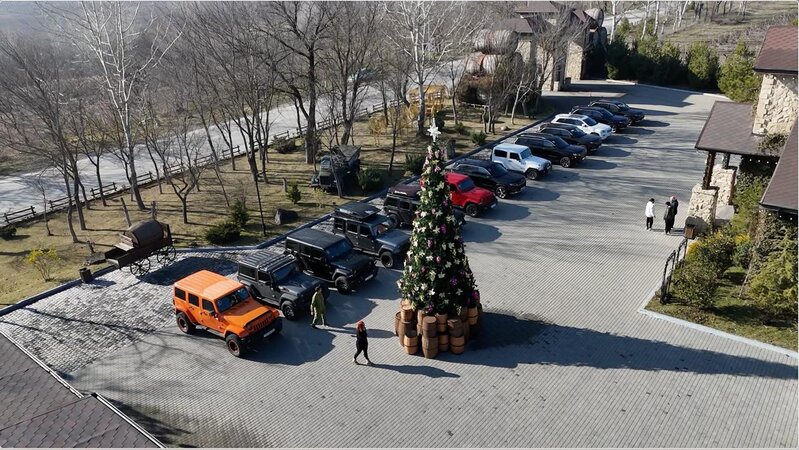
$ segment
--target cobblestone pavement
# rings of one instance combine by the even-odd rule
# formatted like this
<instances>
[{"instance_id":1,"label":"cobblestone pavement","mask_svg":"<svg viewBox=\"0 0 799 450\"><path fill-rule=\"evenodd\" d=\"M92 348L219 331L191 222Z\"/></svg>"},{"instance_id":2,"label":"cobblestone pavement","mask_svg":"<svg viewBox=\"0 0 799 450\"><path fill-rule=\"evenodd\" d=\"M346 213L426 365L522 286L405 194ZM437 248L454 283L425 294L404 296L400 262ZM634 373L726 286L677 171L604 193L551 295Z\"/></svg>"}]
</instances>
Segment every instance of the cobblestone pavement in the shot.
<instances>
[{"instance_id":1,"label":"cobblestone pavement","mask_svg":"<svg viewBox=\"0 0 799 450\"><path fill-rule=\"evenodd\" d=\"M518 197L503 202L485 217L468 221L463 237L486 306L481 335L462 356L444 354L434 361L404 354L391 331L398 302L397 271L381 270L376 280L350 296L331 295L329 329L311 330L308 320L287 322L282 335L271 337L248 359L231 358L217 337L180 335L169 313L169 284L200 265L232 274L234 254L191 254L171 267L140 281L119 272L100 279L102 289L78 287L1 318L0 327L66 375L78 389L97 391L115 401L161 440L172 445L315 447L551 447L797 447L797 361L789 356L639 314L636 310L657 285L665 258L681 238L644 230L643 207L650 196L662 204L672 193L682 199L677 224L684 219L692 185L701 179L704 157L692 147L715 98L641 86L584 83L592 97L627 94L625 100L650 112L644 124L614 137L576 169L559 169ZM362 318L370 329L370 355L376 367L353 365L353 324ZM588 94L571 92L553 99L564 106L581 103Z\"/></svg>"}]
</instances>

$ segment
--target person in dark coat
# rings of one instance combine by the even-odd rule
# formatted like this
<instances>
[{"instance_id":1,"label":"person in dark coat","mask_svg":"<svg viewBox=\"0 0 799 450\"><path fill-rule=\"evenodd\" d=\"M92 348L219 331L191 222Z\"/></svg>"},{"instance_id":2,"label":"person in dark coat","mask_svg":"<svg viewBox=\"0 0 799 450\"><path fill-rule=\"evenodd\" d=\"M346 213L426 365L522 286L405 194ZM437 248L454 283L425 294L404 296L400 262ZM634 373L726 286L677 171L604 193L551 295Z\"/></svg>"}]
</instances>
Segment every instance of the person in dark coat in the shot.
<instances>
[{"instance_id":1,"label":"person in dark coat","mask_svg":"<svg viewBox=\"0 0 799 450\"><path fill-rule=\"evenodd\" d=\"M676 196L672 196L670 200L671 206L673 210L673 215L675 220L678 212L678 207L679 203Z\"/></svg>"},{"instance_id":2,"label":"person in dark coat","mask_svg":"<svg viewBox=\"0 0 799 450\"><path fill-rule=\"evenodd\" d=\"M358 358L362 351L366 359L368 365L372 365L372 364L368 356L368 343L367 332L363 321L358 321L356 328L357 332L356 341L356 352L353 358L353 363L358 364Z\"/></svg>"},{"instance_id":3,"label":"person in dark coat","mask_svg":"<svg viewBox=\"0 0 799 450\"><path fill-rule=\"evenodd\" d=\"M670 232L673 227L675 220L675 213L672 207L670 202L665 202L666 210L663 217L665 224L665 234L670 234Z\"/></svg>"}]
</instances>

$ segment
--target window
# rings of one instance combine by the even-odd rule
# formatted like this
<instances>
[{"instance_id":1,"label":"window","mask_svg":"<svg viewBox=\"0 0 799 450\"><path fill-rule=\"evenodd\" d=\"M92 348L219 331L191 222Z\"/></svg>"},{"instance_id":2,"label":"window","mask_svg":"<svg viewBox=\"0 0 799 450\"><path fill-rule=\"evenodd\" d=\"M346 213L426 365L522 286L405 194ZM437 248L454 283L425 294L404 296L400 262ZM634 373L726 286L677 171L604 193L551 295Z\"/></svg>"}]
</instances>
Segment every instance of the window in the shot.
<instances>
[{"instance_id":1,"label":"window","mask_svg":"<svg viewBox=\"0 0 799 450\"><path fill-rule=\"evenodd\" d=\"M358 230L359 226L357 223L348 222L347 225L347 232L355 234L358 234Z\"/></svg>"},{"instance_id":2,"label":"window","mask_svg":"<svg viewBox=\"0 0 799 450\"><path fill-rule=\"evenodd\" d=\"M521 160L520 159L519 155L515 153L511 153L510 155L510 159L517 161Z\"/></svg>"},{"instance_id":3,"label":"window","mask_svg":"<svg viewBox=\"0 0 799 450\"><path fill-rule=\"evenodd\" d=\"M399 204L400 209L405 210L413 210L413 205L411 202L403 201Z\"/></svg>"},{"instance_id":4,"label":"window","mask_svg":"<svg viewBox=\"0 0 799 450\"><path fill-rule=\"evenodd\" d=\"M399 204L399 200L391 197L387 197L384 202L385 207L386 206L393 207L397 207Z\"/></svg>"},{"instance_id":5,"label":"window","mask_svg":"<svg viewBox=\"0 0 799 450\"><path fill-rule=\"evenodd\" d=\"M324 254L325 253L321 250L314 248L308 248L308 255L313 259L317 260L321 260Z\"/></svg>"},{"instance_id":6,"label":"window","mask_svg":"<svg viewBox=\"0 0 799 450\"><path fill-rule=\"evenodd\" d=\"M334 218L334 228L335 230L344 231L345 227L345 223L343 219L338 218Z\"/></svg>"},{"instance_id":7,"label":"window","mask_svg":"<svg viewBox=\"0 0 799 450\"><path fill-rule=\"evenodd\" d=\"M196 295L189 293L188 297L188 301L191 305L195 306L199 306L199 297Z\"/></svg>"},{"instance_id":8,"label":"window","mask_svg":"<svg viewBox=\"0 0 799 450\"><path fill-rule=\"evenodd\" d=\"M496 157L505 158L507 158L507 152L502 150L495 150L494 153Z\"/></svg>"},{"instance_id":9,"label":"window","mask_svg":"<svg viewBox=\"0 0 799 450\"><path fill-rule=\"evenodd\" d=\"M259 271L258 272L258 280L263 282L267 282L267 283L271 282L271 280L269 275L267 272Z\"/></svg>"},{"instance_id":10,"label":"window","mask_svg":"<svg viewBox=\"0 0 799 450\"><path fill-rule=\"evenodd\" d=\"M239 275L253 279L254 279L256 275L256 270L250 267L240 265L239 268Z\"/></svg>"},{"instance_id":11,"label":"window","mask_svg":"<svg viewBox=\"0 0 799 450\"><path fill-rule=\"evenodd\" d=\"M299 244L296 242L287 240L285 245L287 250L288 250L295 253L299 253Z\"/></svg>"},{"instance_id":12,"label":"window","mask_svg":"<svg viewBox=\"0 0 799 450\"><path fill-rule=\"evenodd\" d=\"M490 177L490 173L486 169L481 167L482 168L477 168L476 173L482 176L489 177Z\"/></svg>"},{"instance_id":13,"label":"window","mask_svg":"<svg viewBox=\"0 0 799 450\"><path fill-rule=\"evenodd\" d=\"M579 126L581 125L581 122L575 119L565 119L566 123Z\"/></svg>"},{"instance_id":14,"label":"window","mask_svg":"<svg viewBox=\"0 0 799 450\"><path fill-rule=\"evenodd\" d=\"M185 301L186 297L186 293L182 289L176 288L174 290L174 296L179 299Z\"/></svg>"},{"instance_id":15,"label":"window","mask_svg":"<svg viewBox=\"0 0 799 450\"><path fill-rule=\"evenodd\" d=\"M361 224L359 228L359 234L362 236L367 237L371 236L371 230L369 226Z\"/></svg>"},{"instance_id":16,"label":"window","mask_svg":"<svg viewBox=\"0 0 799 450\"><path fill-rule=\"evenodd\" d=\"M214 312L215 310L212 302L208 300L204 299L202 301L202 305L204 310L210 312Z\"/></svg>"}]
</instances>

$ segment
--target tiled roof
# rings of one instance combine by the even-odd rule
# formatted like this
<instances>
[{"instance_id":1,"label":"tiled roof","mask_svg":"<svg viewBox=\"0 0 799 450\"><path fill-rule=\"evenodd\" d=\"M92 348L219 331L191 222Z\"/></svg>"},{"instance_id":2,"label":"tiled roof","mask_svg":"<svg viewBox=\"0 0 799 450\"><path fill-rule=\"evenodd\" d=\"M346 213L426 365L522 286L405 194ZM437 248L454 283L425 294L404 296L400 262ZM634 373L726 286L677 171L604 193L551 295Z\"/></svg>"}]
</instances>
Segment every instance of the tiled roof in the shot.
<instances>
[{"instance_id":1,"label":"tiled roof","mask_svg":"<svg viewBox=\"0 0 799 450\"><path fill-rule=\"evenodd\" d=\"M514 31L520 34L532 34L532 29L527 19L521 18L515 18L511 19L507 19L496 23L492 26L492 30L507 30Z\"/></svg>"},{"instance_id":2,"label":"tiled roof","mask_svg":"<svg viewBox=\"0 0 799 450\"><path fill-rule=\"evenodd\" d=\"M515 10L518 14L552 13L556 13L560 12L560 9L556 3L552 1L533 1L528 3L528 4L520 7Z\"/></svg>"},{"instance_id":3,"label":"tiled roof","mask_svg":"<svg viewBox=\"0 0 799 450\"><path fill-rule=\"evenodd\" d=\"M83 396L52 375L5 336L0 334L0 410L0 447L157 447L156 442L131 424L119 413L94 396Z\"/></svg>"},{"instance_id":4,"label":"tiled roof","mask_svg":"<svg viewBox=\"0 0 799 450\"><path fill-rule=\"evenodd\" d=\"M707 151L715 151L741 155L778 156L777 154L764 154L758 150L758 138L752 134L753 119L752 112L752 106L748 104L717 101L713 106L697 141L695 148Z\"/></svg>"},{"instance_id":5,"label":"tiled roof","mask_svg":"<svg viewBox=\"0 0 799 450\"><path fill-rule=\"evenodd\" d=\"M755 72L778 73L797 73L797 51L799 47L797 44L799 37L797 30L797 26L773 26L768 29L754 68Z\"/></svg>"},{"instance_id":6,"label":"tiled roof","mask_svg":"<svg viewBox=\"0 0 799 450\"><path fill-rule=\"evenodd\" d=\"M764 207L797 214L797 198L799 195L799 191L797 187L799 180L797 176L797 161L799 154L799 142L797 139L797 123L795 122L791 132L785 144L779 161L775 169L774 173L764 194L761 203Z\"/></svg>"}]
</instances>

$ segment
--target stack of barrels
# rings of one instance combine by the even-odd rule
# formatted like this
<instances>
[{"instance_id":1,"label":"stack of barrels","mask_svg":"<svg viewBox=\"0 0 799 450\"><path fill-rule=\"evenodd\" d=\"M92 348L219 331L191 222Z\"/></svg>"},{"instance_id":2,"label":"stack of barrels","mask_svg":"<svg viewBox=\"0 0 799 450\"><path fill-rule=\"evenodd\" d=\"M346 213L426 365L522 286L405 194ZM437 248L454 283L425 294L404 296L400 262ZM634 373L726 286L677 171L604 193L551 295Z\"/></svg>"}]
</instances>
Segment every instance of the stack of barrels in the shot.
<instances>
[{"instance_id":1,"label":"stack of barrels","mask_svg":"<svg viewBox=\"0 0 799 450\"><path fill-rule=\"evenodd\" d=\"M459 314L455 316L444 314L429 315L423 310L415 311L408 301L402 300L400 311L395 315L395 333L407 354L417 354L420 345L425 358L434 358L441 352L450 351L454 354L461 354L468 339L476 335L479 323L479 318L482 307L478 304L471 308L461 308Z\"/></svg>"}]
</instances>

